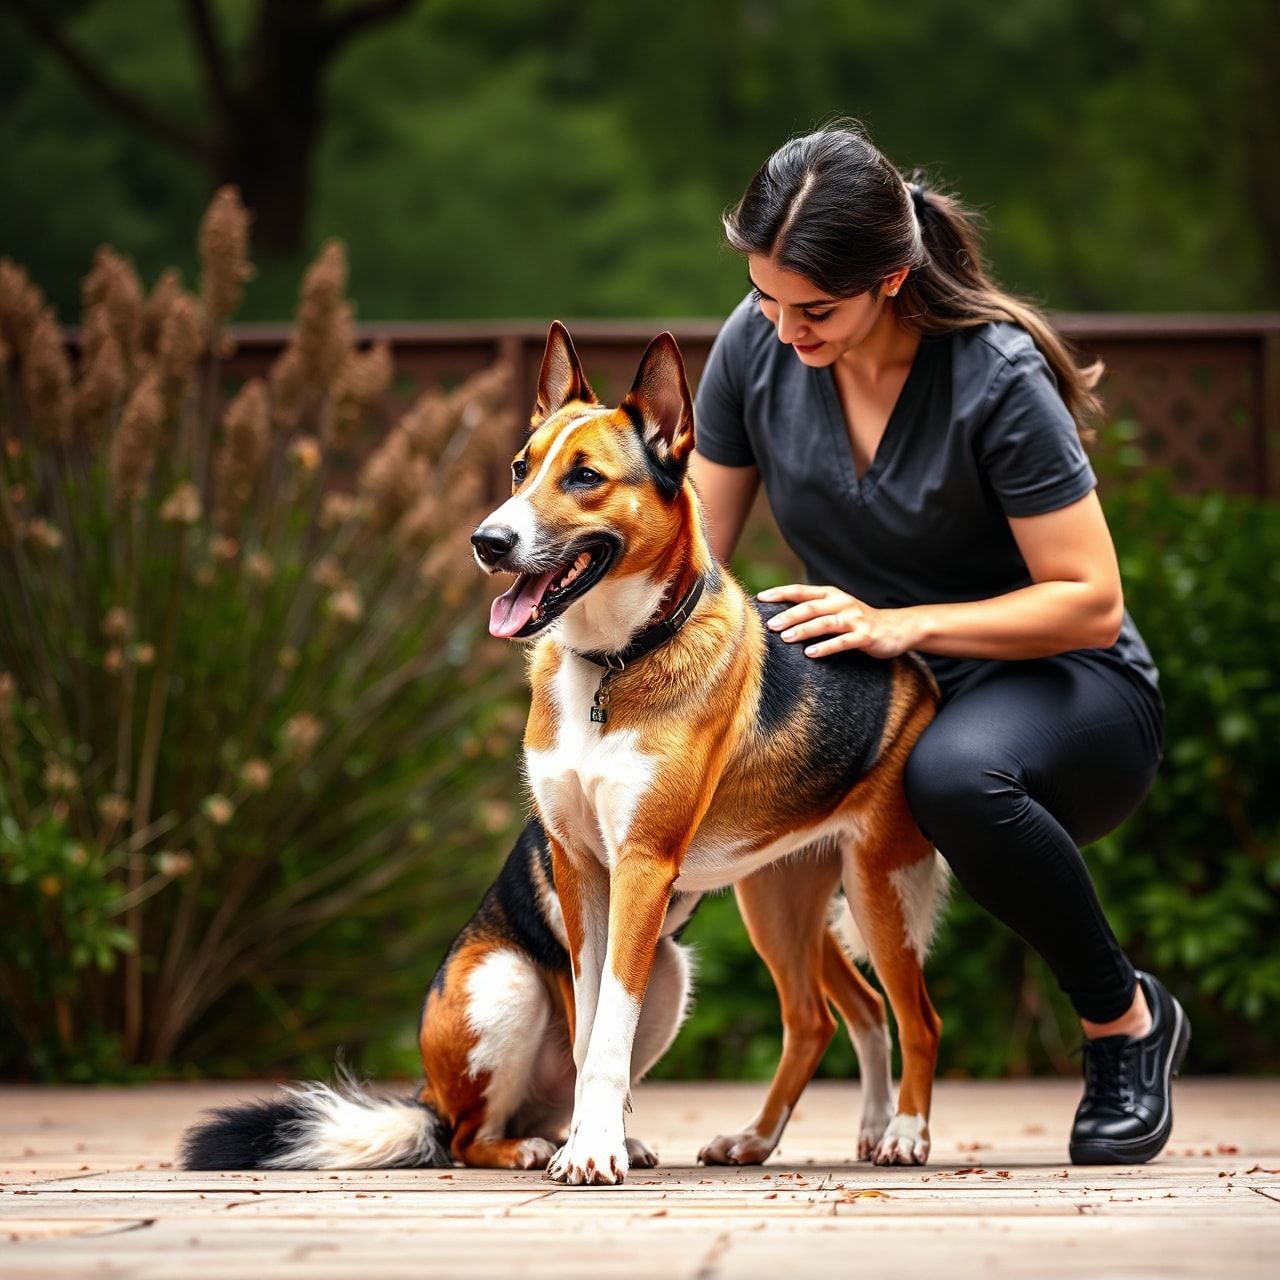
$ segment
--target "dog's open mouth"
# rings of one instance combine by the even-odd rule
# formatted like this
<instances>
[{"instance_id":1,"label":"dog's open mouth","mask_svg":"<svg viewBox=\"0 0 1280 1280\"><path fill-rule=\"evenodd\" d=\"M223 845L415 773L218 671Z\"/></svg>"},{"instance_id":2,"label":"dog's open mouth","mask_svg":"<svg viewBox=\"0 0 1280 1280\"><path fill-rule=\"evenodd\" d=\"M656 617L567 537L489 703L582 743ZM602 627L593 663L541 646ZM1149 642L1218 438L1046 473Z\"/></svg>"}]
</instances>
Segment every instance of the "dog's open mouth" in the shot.
<instances>
[{"instance_id":1,"label":"dog's open mouth","mask_svg":"<svg viewBox=\"0 0 1280 1280\"><path fill-rule=\"evenodd\" d=\"M616 542L610 539L597 539L569 549L564 562L556 568L540 574L521 574L507 591L492 602L489 629L493 636L503 638L529 638L547 627L575 600L591 589L608 570L618 550Z\"/></svg>"}]
</instances>

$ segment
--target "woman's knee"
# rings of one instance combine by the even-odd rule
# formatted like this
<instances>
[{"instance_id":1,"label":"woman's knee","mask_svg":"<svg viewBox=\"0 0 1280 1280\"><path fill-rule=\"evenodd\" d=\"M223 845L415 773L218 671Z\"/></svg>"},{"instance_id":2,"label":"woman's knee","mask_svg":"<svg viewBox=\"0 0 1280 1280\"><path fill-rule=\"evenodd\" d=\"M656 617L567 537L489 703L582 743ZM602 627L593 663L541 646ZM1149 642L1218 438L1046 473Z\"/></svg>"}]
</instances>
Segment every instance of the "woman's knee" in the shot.
<instances>
[{"instance_id":1,"label":"woman's knee","mask_svg":"<svg viewBox=\"0 0 1280 1280\"><path fill-rule=\"evenodd\" d=\"M946 857L959 841L1009 816L1026 797L1015 763L990 735L965 725L954 729L936 720L917 742L908 760L903 779L907 801L917 824Z\"/></svg>"}]
</instances>

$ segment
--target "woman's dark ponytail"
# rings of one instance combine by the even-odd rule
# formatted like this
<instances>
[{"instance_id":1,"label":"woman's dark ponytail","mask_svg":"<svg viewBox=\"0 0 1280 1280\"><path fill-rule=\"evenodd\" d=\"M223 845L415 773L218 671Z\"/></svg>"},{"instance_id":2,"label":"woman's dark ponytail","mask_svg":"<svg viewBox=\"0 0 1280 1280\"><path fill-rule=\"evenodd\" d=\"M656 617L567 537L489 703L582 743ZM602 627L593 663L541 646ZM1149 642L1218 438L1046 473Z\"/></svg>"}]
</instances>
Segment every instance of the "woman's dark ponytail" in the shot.
<instances>
[{"instance_id":1,"label":"woman's dark ponytail","mask_svg":"<svg viewBox=\"0 0 1280 1280\"><path fill-rule=\"evenodd\" d=\"M884 277L905 265L912 269L894 302L900 322L922 334L936 335L993 321L1011 321L1027 330L1052 369L1061 395L1086 442L1094 435L1085 421L1102 410L1095 388L1104 370L1101 362L1078 368L1070 349L1037 307L1002 290L989 275L982 253L978 216L952 196L926 187L917 175L905 180L855 121L842 121L784 143L758 170L739 203L724 214L727 242L742 254L767 254L782 268L804 276L833 298L878 291Z\"/></svg>"}]
</instances>

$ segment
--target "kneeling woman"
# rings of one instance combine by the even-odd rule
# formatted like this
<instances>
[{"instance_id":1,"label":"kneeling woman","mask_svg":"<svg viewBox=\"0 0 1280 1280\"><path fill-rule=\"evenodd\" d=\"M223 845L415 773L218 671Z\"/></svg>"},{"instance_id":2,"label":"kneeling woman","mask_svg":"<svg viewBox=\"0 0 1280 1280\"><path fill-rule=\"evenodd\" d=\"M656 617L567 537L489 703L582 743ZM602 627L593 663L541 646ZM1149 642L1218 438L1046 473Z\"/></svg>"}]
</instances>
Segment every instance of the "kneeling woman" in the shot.
<instances>
[{"instance_id":1,"label":"kneeling woman","mask_svg":"<svg viewBox=\"0 0 1280 1280\"><path fill-rule=\"evenodd\" d=\"M1080 419L1099 407L1092 390L1101 369L1080 370L1040 312L998 289L986 273L971 216L952 198L906 182L859 128L834 126L788 142L767 160L724 221L730 245L746 257L751 289L717 336L698 390L693 477L702 496L716 556L727 562L761 479L782 532L805 566L809 585L774 587L761 598L793 604L769 623L816 660L851 647L887 658L913 648L925 655L942 689L943 707L915 748L907 772L908 799L918 822L973 897L1022 936L1045 958L1082 1019L1086 1089L1069 1140L1077 1164L1148 1161L1163 1148L1171 1128L1170 1079L1185 1052L1190 1030L1180 1005L1153 976L1134 971L1109 926L1078 848L1111 830L1140 805L1161 759L1163 709L1154 663L1123 604L1117 561L1080 436Z\"/></svg>"}]
</instances>

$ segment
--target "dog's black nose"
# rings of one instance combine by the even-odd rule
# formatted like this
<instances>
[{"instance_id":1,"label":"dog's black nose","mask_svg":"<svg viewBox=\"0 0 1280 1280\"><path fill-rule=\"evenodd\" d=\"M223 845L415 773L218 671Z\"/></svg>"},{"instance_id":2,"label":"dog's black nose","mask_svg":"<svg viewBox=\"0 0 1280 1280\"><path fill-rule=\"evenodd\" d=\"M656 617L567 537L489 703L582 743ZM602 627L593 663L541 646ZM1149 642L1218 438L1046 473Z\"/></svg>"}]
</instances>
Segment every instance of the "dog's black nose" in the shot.
<instances>
[{"instance_id":1,"label":"dog's black nose","mask_svg":"<svg viewBox=\"0 0 1280 1280\"><path fill-rule=\"evenodd\" d=\"M514 530L501 526L483 526L475 531L471 538L472 545L481 561L487 565L497 565L514 547L518 539Z\"/></svg>"}]
</instances>

